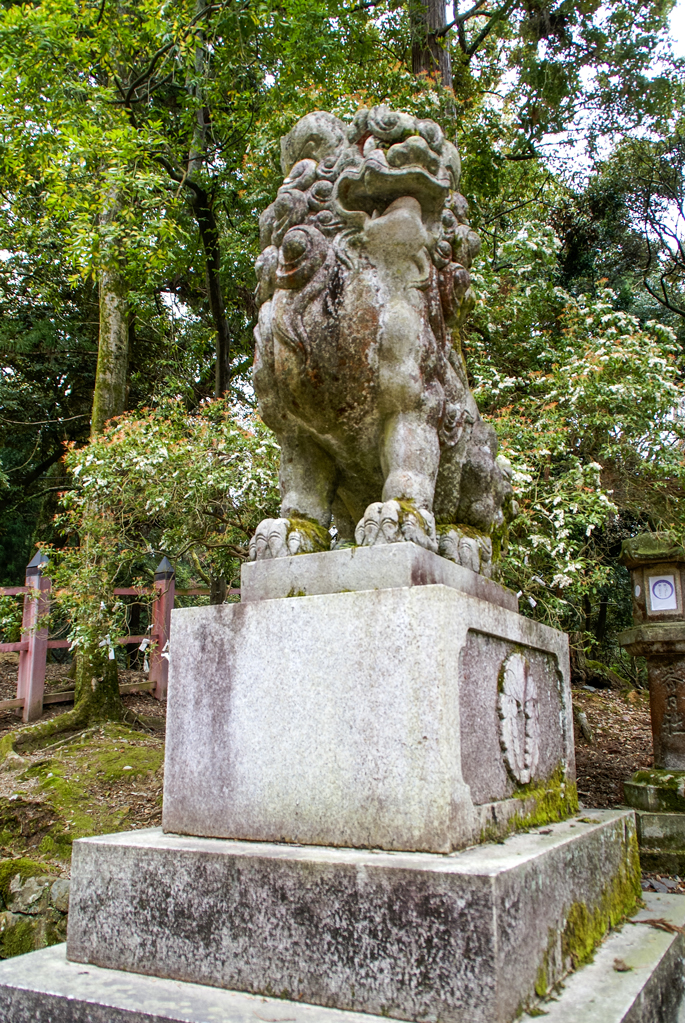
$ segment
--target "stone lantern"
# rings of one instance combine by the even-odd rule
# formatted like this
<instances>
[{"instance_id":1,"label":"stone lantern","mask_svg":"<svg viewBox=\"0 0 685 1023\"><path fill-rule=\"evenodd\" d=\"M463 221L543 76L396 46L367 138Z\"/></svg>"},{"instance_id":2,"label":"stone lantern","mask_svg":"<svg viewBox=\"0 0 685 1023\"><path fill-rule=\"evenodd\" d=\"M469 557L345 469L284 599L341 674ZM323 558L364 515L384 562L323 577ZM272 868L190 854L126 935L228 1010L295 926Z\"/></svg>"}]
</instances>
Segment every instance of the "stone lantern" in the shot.
<instances>
[{"instance_id":1,"label":"stone lantern","mask_svg":"<svg viewBox=\"0 0 685 1023\"><path fill-rule=\"evenodd\" d=\"M655 769L639 771L623 785L627 802L638 811L638 830L643 868L683 873L685 868L685 549L668 533L647 533L624 541L620 559L631 572L634 626L618 636L619 643L632 655L645 657L647 661Z\"/></svg>"}]
</instances>

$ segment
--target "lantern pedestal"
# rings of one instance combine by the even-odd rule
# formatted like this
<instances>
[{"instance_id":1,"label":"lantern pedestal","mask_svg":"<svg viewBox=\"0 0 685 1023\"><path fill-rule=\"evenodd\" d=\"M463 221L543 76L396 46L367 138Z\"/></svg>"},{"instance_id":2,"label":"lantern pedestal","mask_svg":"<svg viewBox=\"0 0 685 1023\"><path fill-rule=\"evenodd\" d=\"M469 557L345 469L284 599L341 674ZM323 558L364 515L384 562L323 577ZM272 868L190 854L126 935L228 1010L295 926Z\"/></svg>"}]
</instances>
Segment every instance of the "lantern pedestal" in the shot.
<instances>
[{"instance_id":1,"label":"lantern pedestal","mask_svg":"<svg viewBox=\"0 0 685 1023\"><path fill-rule=\"evenodd\" d=\"M655 769L639 771L624 784L626 802L637 810L638 834L643 869L679 874L685 871L685 607L683 597L685 590L685 551L669 534L644 534L623 543L622 559L632 574L634 627L618 636L619 643L633 656L644 656L647 660Z\"/></svg>"}]
</instances>

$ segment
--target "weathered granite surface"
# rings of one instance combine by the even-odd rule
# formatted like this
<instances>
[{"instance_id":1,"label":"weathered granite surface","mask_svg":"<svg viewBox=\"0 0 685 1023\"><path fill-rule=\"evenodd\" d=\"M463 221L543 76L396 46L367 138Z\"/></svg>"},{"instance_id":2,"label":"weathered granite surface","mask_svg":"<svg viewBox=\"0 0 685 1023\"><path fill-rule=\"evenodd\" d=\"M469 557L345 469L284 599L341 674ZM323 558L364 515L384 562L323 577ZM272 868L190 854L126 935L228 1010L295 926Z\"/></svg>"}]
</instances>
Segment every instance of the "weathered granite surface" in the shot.
<instances>
[{"instance_id":1,"label":"weathered granite surface","mask_svg":"<svg viewBox=\"0 0 685 1023\"><path fill-rule=\"evenodd\" d=\"M0 964L0 1018L6 1023L256 1023L380 1023L381 1017L165 979L70 962L65 957L64 944ZM541 1008L551 1023L682 1023L684 1012L684 936L643 925L627 926L610 934L589 964L565 979L563 989ZM644 893L645 907L634 919L666 919L677 927L685 925L685 900L680 896L662 896ZM617 972L614 960L622 959L631 969Z\"/></svg>"},{"instance_id":2,"label":"weathered granite surface","mask_svg":"<svg viewBox=\"0 0 685 1023\"><path fill-rule=\"evenodd\" d=\"M616 920L633 905L640 886L633 812L593 811L590 824L579 818L448 856L237 842L166 835L157 829L81 840L74 844L68 942L68 958L82 962L412 1020L444 1020L453 1023L508 1023L533 994L544 963L546 987L564 974L579 935L574 906L582 905L591 920Z\"/></svg>"},{"instance_id":3,"label":"weathered granite surface","mask_svg":"<svg viewBox=\"0 0 685 1023\"><path fill-rule=\"evenodd\" d=\"M346 1012L196 984L89 966L66 960L66 944L62 944L0 964L0 1019L5 1023L261 1023L378 1023L380 1018L353 1012Z\"/></svg>"},{"instance_id":4,"label":"weathered granite surface","mask_svg":"<svg viewBox=\"0 0 685 1023\"><path fill-rule=\"evenodd\" d=\"M458 190L461 167L458 151L435 122L381 107L359 111L350 125L321 110L302 118L282 141L283 186L260 220L261 254L257 261L259 320L255 332L254 386L262 419L276 432L281 448L281 519L264 521L257 531L250 557L262 559L327 548L332 515L340 539L368 546L409 540L487 575L494 557L491 533L503 524L503 504L511 504L510 465L498 456L495 431L483 422L469 388L464 360L451 332L472 306L469 267L481 244L467 220L467 203Z\"/></svg>"},{"instance_id":5,"label":"weathered granite surface","mask_svg":"<svg viewBox=\"0 0 685 1023\"><path fill-rule=\"evenodd\" d=\"M627 804L638 810L654 812L674 812L685 814L685 771L669 771L652 768L638 770L631 778L624 781L624 791Z\"/></svg>"},{"instance_id":6,"label":"weathered granite surface","mask_svg":"<svg viewBox=\"0 0 685 1023\"><path fill-rule=\"evenodd\" d=\"M347 548L321 553L302 554L244 563L241 569L241 602L339 592L394 588L418 585L442 584L513 611L518 611L518 598L512 591L467 568L462 567L411 542L406 543Z\"/></svg>"},{"instance_id":7,"label":"weathered granite surface","mask_svg":"<svg viewBox=\"0 0 685 1023\"><path fill-rule=\"evenodd\" d=\"M528 793L531 782L572 800L575 780L567 637L510 611L440 584L174 610L170 662L163 823L165 831L216 837L343 846L447 852L479 839L483 823L473 806Z\"/></svg>"}]
</instances>

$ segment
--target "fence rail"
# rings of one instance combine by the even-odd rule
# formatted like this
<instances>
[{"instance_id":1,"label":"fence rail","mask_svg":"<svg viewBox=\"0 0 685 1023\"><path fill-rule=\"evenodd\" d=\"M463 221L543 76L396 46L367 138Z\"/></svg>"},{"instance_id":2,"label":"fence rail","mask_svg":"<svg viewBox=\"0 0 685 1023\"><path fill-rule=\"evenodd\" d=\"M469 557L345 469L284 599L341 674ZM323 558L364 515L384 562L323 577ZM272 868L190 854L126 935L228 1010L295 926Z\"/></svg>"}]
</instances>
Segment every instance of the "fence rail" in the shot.
<instances>
[{"instance_id":1,"label":"fence rail","mask_svg":"<svg viewBox=\"0 0 685 1023\"><path fill-rule=\"evenodd\" d=\"M0 587L0 596L24 596L22 622L22 637L17 643L0 643L0 652L19 652L19 662L16 699L0 701L0 710L22 709L22 720L28 722L40 718L46 705L74 702L74 688L45 694L47 652L51 649L66 649L72 645L67 639L49 639L47 628L38 628L40 621L45 619L50 605L51 580L41 574L48 558L39 552L27 566L25 586ZM209 595L210 590L204 588L176 589L174 568L166 557L156 568L153 587L122 587L113 589L115 595L138 596L153 595L151 631L144 636L121 636L116 642L124 645L141 644L147 640L150 646L148 682L120 685L121 694L149 691L160 701L166 697L168 678L168 653L172 610L176 596ZM240 589L229 589L229 594L240 594Z\"/></svg>"}]
</instances>

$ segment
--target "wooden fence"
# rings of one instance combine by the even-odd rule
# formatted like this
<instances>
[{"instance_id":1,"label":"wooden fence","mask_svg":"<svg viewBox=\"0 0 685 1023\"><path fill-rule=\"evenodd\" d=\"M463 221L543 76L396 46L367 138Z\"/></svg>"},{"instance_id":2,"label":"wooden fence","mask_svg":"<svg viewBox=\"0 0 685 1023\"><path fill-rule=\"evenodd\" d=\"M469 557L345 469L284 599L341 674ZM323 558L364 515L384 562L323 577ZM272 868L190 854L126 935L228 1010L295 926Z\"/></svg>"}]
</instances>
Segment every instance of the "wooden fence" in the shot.
<instances>
[{"instance_id":1,"label":"wooden fence","mask_svg":"<svg viewBox=\"0 0 685 1023\"><path fill-rule=\"evenodd\" d=\"M46 621L50 603L51 579L41 573L48 560L40 551L27 566L24 586L12 587L0 587L0 596L23 595L22 633L20 641L12 643L0 643L0 652L19 652L19 661L16 699L0 701L0 710L22 709L23 722L34 721L41 717L44 707L49 704L74 702L74 688L45 694L47 652L51 649L68 648L72 645L68 639L50 639L47 628L39 628L41 620ZM153 588L116 588L113 594L124 596L153 595L151 631L147 636L123 636L116 641L121 644L142 644L147 640L150 646L148 682L120 686L121 694L148 691L159 700L166 699L168 676L168 653L172 610L176 595L208 595L209 589L176 589L174 568L165 556L156 568Z\"/></svg>"}]
</instances>

